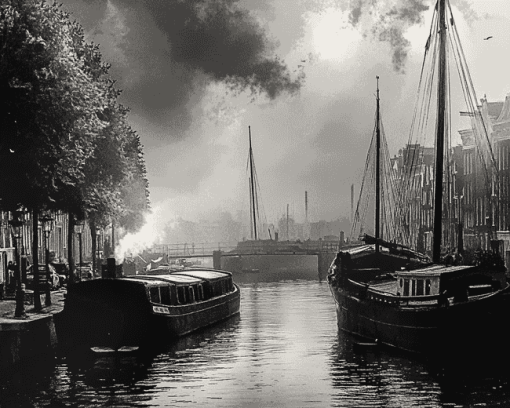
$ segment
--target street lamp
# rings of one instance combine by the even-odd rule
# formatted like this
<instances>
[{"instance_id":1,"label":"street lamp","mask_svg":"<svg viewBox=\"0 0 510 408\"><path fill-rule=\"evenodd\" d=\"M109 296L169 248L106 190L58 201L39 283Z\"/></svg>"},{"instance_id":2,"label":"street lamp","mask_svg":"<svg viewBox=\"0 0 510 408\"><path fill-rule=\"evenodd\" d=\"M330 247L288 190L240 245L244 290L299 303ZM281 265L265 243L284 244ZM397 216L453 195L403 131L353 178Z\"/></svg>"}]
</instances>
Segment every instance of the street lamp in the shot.
<instances>
[{"instance_id":1,"label":"street lamp","mask_svg":"<svg viewBox=\"0 0 510 408\"><path fill-rule=\"evenodd\" d=\"M97 275L98 277L101 272L101 268L100 251L100 245L101 230L98 228L96 228L96 249L97 251L96 264Z\"/></svg>"},{"instance_id":2,"label":"street lamp","mask_svg":"<svg viewBox=\"0 0 510 408\"><path fill-rule=\"evenodd\" d=\"M47 212L43 213L40 219L43 229L45 240L45 267L46 273L45 296L45 305L50 307L51 303L51 298L50 287L51 277L49 263L49 240L51 232L53 228L53 222L54 218L52 218L51 214L48 210Z\"/></svg>"},{"instance_id":3,"label":"street lamp","mask_svg":"<svg viewBox=\"0 0 510 408\"><path fill-rule=\"evenodd\" d=\"M77 221L75 225L74 226L74 231L77 235L78 233L79 245L79 276L81 282L81 277L82 257L82 241L83 225L83 221Z\"/></svg>"},{"instance_id":4,"label":"street lamp","mask_svg":"<svg viewBox=\"0 0 510 408\"><path fill-rule=\"evenodd\" d=\"M12 230L12 234L15 240L15 251L16 267L15 271L17 278L17 284L15 298L16 298L15 317L24 317L25 315L24 303L25 291L25 286L22 282L21 269L21 258L20 247L22 243L22 227L24 224L23 214L22 211L15 211L13 214L13 218L9 220Z\"/></svg>"}]
</instances>

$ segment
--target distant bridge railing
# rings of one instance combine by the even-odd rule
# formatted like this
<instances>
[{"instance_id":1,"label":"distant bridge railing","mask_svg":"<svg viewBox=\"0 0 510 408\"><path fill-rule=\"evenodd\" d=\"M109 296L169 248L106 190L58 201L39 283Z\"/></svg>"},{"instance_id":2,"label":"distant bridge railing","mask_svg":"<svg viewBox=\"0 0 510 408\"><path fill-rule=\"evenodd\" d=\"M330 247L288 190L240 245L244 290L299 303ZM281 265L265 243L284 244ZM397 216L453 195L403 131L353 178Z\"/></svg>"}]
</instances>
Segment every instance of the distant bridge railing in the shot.
<instances>
[{"instance_id":1,"label":"distant bridge railing","mask_svg":"<svg viewBox=\"0 0 510 408\"><path fill-rule=\"evenodd\" d=\"M340 246L338 241L311 240L301 241L274 241L263 240L259 241L224 242L210 243L191 243L163 244L155 245L151 250L157 253L166 254L168 258L191 257L203 257L212 256L214 251L230 252L235 251L245 253L269 253L276 250L279 252L335 252L339 250Z\"/></svg>"},{"instance_id":2,"label":"distant bridge railing","mask_svg":"<svg viewBox=\"0 0 510 408\"><path fill-rule=\"evenodd\" d=\"M209 243L189 243L167 244L163 244L155 245L152 249L153 252L162 253L166 254L169 258L201 256L212 256L213 252L218 250L225 251L229 251L234 250L237 246L237 242L221 242L213 243L207 242Z\"/></svg>"}]
</instances>

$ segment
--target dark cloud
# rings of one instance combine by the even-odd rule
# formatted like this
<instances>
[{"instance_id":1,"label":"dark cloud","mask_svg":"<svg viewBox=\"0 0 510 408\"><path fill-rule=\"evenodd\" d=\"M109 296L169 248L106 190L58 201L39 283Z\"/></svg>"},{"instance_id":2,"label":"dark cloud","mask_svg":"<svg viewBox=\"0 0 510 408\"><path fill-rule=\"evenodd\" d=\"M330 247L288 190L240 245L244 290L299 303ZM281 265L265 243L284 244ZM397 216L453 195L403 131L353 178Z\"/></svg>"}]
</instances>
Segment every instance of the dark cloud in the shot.
<instances>
[{"instance_id":1,"label":"dark cloud","mask_svg":"<svg viewBox=\"0 0 510 408\"><path fill-rule=\"evenodd\" d=\"M398 72L404 72L410 43L405 37L404 34L409 27L423 23L423 13L429 9L430 0L399 0L389 6L388 2L379 2L372 0L357 0L350 3L349 16L349 22L355 27L361 30L363 35L372 37L379 41L388 43L392 51L392 61L394 69Z\"/></svg>"},{"instance_id":2,"label":"dark cloud","mask_svg":"<svg viewBox=\"0 0 510 408\"><path fill-rule=\"evenodd\" d=\"M222 82L234 93L246 91L273 99L284 93L293 94L299 90L304 79L303 72L293 78L284 62L275 55L276 43L270 39L250 12L240 6L236 0L92 0L64 0L64 8L70 10L74 18L83 25L91 40L99 43L104 51L104 59L112 64L112 76L118 79L118 84L130 106L148 119L168 125L168 133L180 139L191 122L190 106L194 98L200 98L209 82Z\"/></svg>"}]
</instances>

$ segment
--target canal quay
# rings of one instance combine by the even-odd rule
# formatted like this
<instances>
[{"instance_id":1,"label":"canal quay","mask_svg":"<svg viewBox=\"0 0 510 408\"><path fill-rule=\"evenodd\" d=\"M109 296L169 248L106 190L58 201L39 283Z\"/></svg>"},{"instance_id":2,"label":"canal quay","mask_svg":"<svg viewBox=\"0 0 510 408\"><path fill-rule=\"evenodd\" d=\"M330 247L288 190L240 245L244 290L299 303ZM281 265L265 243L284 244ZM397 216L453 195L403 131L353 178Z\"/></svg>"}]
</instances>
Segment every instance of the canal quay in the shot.
<instances>
[{"instance_id":1,"label":"canal quay","mask_svg":"<svg viewBox=\"0 0 510 408\"><path fill-rule=\"evenodd\" d=\"M241 313L226 321L144 353L75 353L57 348L51 353L35 357L0 372L0 407L60 407L69 406L92 407L116 406L121 407L442 407L510 406L510 368L499 359L486 365L474 364L468 356L458 365L432 363L388 349L371 348L359 349L353 338L338 329L334 303L327 282L316 278L309 279L264 281L240 283L241 295Z\"/></svg>"}]
</instances>

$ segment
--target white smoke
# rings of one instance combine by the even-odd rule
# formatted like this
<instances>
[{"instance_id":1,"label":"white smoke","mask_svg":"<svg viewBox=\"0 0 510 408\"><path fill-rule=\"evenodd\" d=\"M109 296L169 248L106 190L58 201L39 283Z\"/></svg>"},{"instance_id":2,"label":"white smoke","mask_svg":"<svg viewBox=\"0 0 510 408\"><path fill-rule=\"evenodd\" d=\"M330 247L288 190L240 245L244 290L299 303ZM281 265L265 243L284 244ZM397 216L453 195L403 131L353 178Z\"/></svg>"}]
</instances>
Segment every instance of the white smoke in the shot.
<instances>
[{"instance_id":1,"label":"white smoke","mask_svg":"<svg viewBox=\"0 0 510 408\"><path fill-rule=\"evenodd\" d=\"M160 208L154 208L150 213L144 214L145 222L142 228L136 233L128 233L119 239L118 245L116 245L115 254L116 263L119 264L123 262L125 257L128 256L132 257L141 253L146 249L150 248L161 240L164 234L164 225L165 223L162 216L162 212Z\"/></svg>"}]
</instances>

